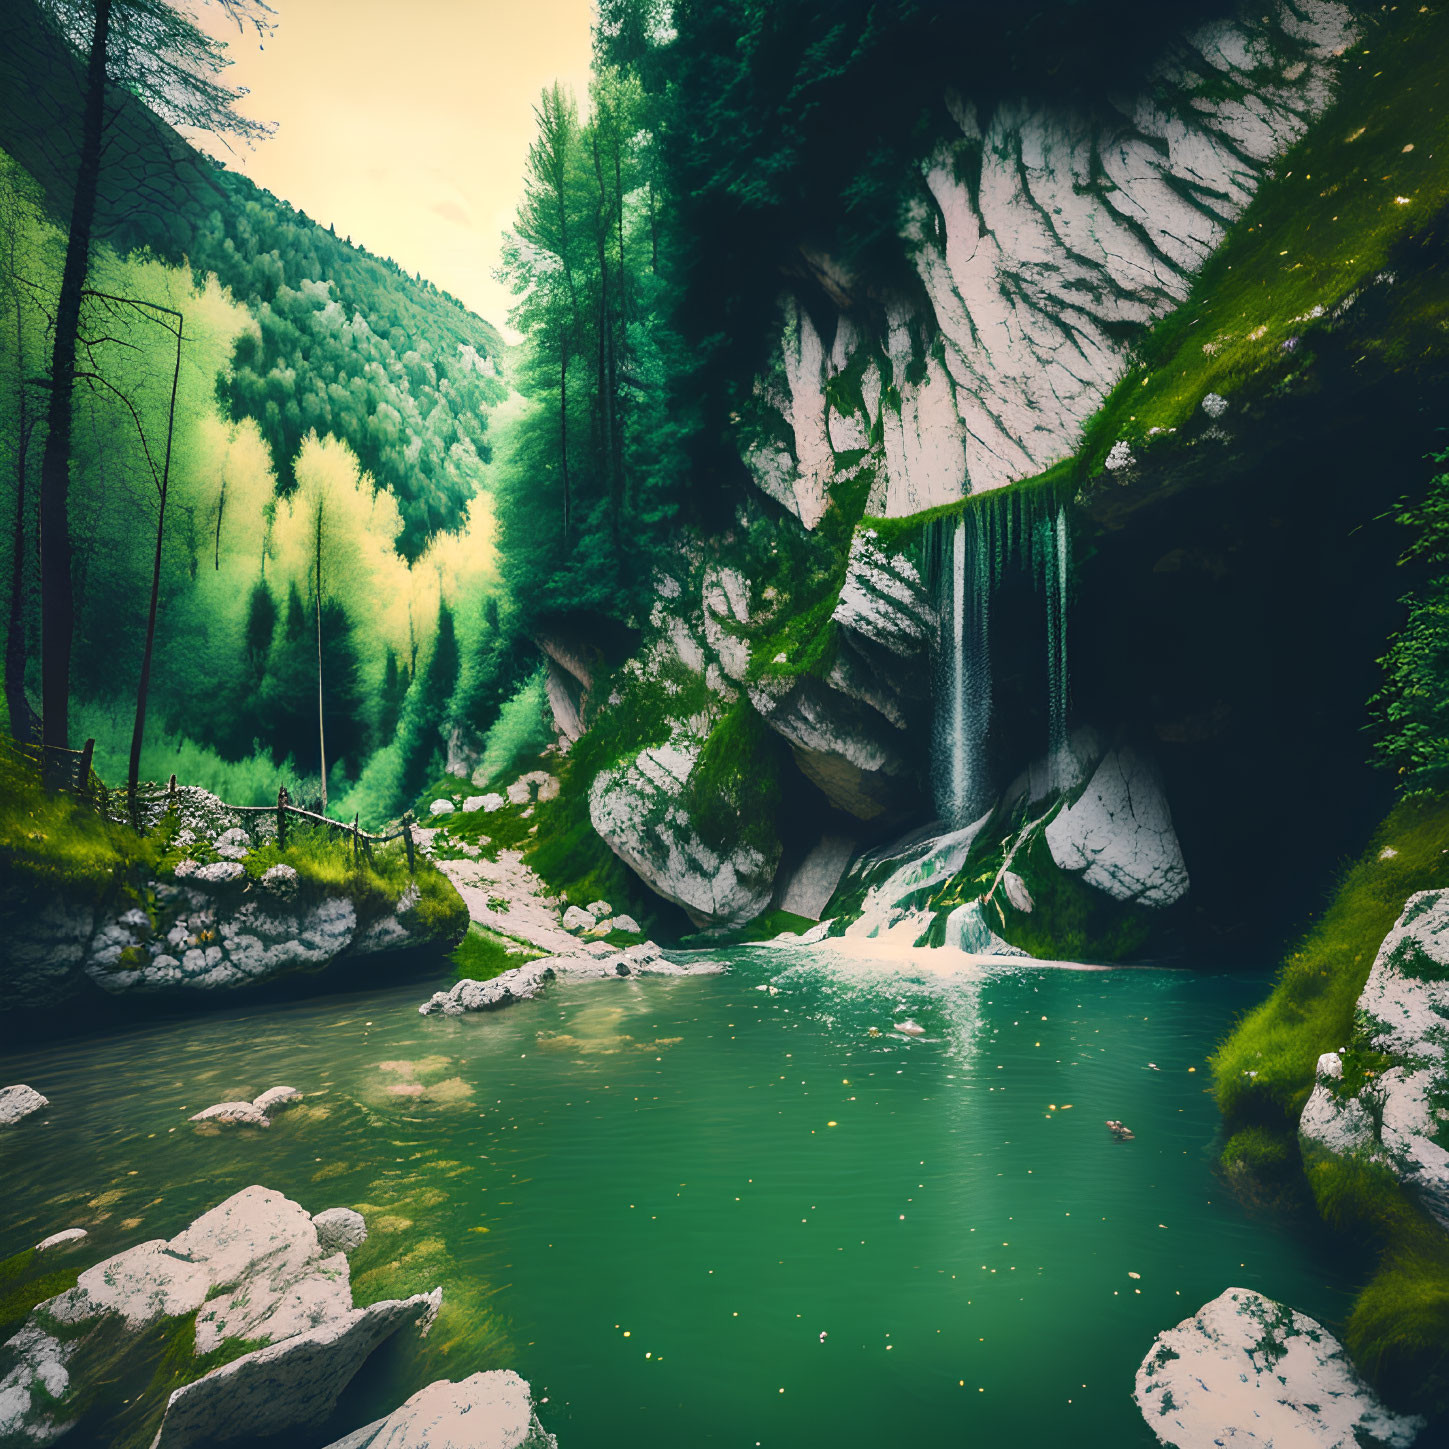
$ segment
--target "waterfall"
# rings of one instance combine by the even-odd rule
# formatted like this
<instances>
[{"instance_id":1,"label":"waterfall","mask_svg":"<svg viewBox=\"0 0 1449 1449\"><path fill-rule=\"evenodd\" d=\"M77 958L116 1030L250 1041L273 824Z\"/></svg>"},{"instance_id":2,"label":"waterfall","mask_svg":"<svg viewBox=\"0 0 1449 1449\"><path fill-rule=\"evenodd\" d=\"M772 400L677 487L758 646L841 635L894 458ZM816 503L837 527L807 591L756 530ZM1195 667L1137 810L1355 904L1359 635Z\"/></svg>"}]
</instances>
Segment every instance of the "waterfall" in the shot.
<instances>
[{"instance_id":1,"label":"waterfall","mask_svg":"<svg viewBox=\"0 0 1449 1449\"><path fill-rule=\"evenodd\" d=\"M1046 602L1047 626L1049 721L1047 751L1050 786L1055 791L1061 790L1067 782L1069 768L1067 726L1067 713L1069 682L1066 631L1067 587L1069 557L1066 511L1059 505L1053 519L1045 524L1050 542L1044 553L1042 578Z\"/></svg>"},{"instance_id":2,"label":"waterfall","mask_svg":"<svg viewBox=\"0 0 1449 1449\"><path fill-rule=\"evenodd\" d=\"M1051 786L1060 790L1069 777L1067 722L1069 701L1067 622L1070 544L1065 507L1044 490L1015 490L983 495L953 516L930 523L926 539L926 560L939 616L932 762L937 812L956 830L983 813L994 792L986 755L992 716L991 617L994 592L1010 569L1025 572L1045 598L1048 731L1045 745Z\"/></svg>"},{"instance_id":3,"label":"waterfall","mask_svg":"<svg viewBox=\"0 0 1449 1449\"><path fill-rule=\"evenodd\" d=\"M968 510L949 522L934 548L938 555L949 550L949 559L937 564L937 601L943 645L949 627L950 646L938 649L933 773L937 783L937 808L944 819L957 830L980 814L990 787L985 768L985 744L991 716L990 601L998 570L995 545L994 510Z\"/></svg>"}]
</instances>

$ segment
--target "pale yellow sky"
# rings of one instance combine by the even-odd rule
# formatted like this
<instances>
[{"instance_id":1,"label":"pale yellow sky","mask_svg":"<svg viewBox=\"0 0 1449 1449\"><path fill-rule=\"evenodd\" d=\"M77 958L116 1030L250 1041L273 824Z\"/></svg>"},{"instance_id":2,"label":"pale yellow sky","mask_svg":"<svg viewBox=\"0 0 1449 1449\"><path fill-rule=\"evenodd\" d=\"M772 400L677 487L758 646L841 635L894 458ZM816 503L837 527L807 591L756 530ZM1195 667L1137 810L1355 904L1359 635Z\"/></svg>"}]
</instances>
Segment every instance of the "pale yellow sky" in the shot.
<instances>
[{"instance_id":1,"label":"pale yellow sky","mask_svg":"<svg viewBox=\"0 0 1449 1449\"><path fill-rule=\"evenodd\" d=\"M511 294L493 279L502 233L512 220L533 125L532 109L543 86L560 79L586 102L592 0L352 0L272 0L280 24L262 51L253 37L224 31L234 63L224 78L251 91L241 107L249 115L279 123L274 137L225 156L226 163L337 232L444 287L494 324L504 328Z\"/></svg>"}]
</instances>

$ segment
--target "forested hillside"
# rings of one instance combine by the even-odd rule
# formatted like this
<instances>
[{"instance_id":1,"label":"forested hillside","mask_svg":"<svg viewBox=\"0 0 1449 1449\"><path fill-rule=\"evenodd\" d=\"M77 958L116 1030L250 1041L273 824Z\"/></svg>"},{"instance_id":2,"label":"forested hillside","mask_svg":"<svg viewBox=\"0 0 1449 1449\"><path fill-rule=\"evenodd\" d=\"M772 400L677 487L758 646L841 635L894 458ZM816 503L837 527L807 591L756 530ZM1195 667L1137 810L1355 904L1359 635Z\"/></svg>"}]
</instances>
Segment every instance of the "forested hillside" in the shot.
<instances>
[{"instance_id":1,"label":"forested hillside","mask_svg":"<svg viewBox=\"0 0 1449 1449\"><path fill-rule=\"evenodd\" d=\"M137 99L115 84L108 89L92 270L83 310L71 494L77 634L71 681L78 714L72 737L96 736L98 767L123 781L140 665L136 620L143 617L157 548L160 487L170 490L159 542L157 641L144 773L179 772L239 796L273 795L281 780L315 799L324 746L334 801L373 764L368 784L353 804L370 815L398 810L445 757L449 732L522 668L521 649L500 662L488 650L498 613L488 475L490 414L506 396L499 333L446 293L369 253L204 157ZM5 337L4 504L9 616L8 693L14 707L22 679L38 703L38 472L45 436L43 384L79 145L84 78L68 47L39 7L19 4L0 64L0 147L4 152Z\"/></svg>"}]
</instances>

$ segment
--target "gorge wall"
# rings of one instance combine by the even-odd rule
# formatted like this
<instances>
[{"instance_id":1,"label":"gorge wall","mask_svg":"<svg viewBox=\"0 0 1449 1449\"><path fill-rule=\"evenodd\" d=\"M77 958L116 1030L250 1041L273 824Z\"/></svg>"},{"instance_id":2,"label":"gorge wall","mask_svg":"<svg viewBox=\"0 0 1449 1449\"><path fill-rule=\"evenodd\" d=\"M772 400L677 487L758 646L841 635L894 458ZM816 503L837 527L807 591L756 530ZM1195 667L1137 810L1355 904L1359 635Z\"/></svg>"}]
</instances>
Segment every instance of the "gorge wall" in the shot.
<instances>
[{"instance_id":1,"label":"gorge wall","mask_svg":"<svg viewBox=\"0 0 1449 1449\"><path fill-rule=\"evenodd\" d=\"M1365 65L1354 48L1365 19L1344 4L1289 3L1196 27L1164 51L1135 90L1056 104L946 98L955 132L919 160L919 189L899 221L909 277L875 278L803 243L801 274L759 284L776 287L777 339L730 424L747 480L728 526L692 533L654 577L655 605L629 648L550 638L551 701L561 736L592 735L586 784L592 827L651 889L709 929L735 928L793 900L834 921L828 930L887 929L925 945L987 940L1040 954L1115 958L1147 950L1247 953L1275 947L1385 808L1390 789L1365 766L1364 703L1377 685L1376 659L1397 619L1399 540L1385 513L1418 469L1433 424L1425 404L1444 368L1438 338L1406 363L1401 343L1419 324L1415 279L1439 265L1441 231L1403 225L1386 243L1323 252L1307 281L1292 261L1358 162ZM935 845L964 831L943 874ZM1245 872L1268 872L1268 889L1244 891Z\"/></svg>"}]
</instances>

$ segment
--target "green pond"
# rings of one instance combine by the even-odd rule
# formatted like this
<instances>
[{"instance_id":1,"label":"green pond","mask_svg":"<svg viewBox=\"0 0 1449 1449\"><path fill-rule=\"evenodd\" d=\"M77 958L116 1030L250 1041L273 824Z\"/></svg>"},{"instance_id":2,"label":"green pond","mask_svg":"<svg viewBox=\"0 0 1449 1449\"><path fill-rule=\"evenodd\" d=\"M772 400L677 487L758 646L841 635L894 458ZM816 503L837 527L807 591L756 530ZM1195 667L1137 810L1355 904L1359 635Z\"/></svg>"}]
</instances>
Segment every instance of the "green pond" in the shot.
<instances>
[{"instance_id":1,"label":"green pond","mask_svg":"<svg viewBox=\"0 0 1449 1449\"><path fill-rule=\"evenodd\" d=\"M350 1204L366 1212L372 1236L352 1260L359 1301L442 1283L446 1308L426 1342L406 1332L372 1359L331 1427L338 1433L382 1414L429 1379L509 1365L529 1379L562 1449L663 1445L872 1447L905 1442L1116 1449L1156 1443L1131 1402L1132 1375L1154 1336L1232 1284L1259 1288L1333 1324L1348 1310L1350 1269L1304 1225L1246 1212L1212 1173L1216 1120L1204 1058L1233 1017L1263 994L1264 979L1164 971L1068 971L1006 965L969 977L940 978L794 948L727 952L729 974L701 978L555 983L539 999L484 1016L421 1018L415 1009L442 977L356 995L243 1006L6 1052L0 1082L29 1081L53 1106L0 1137L0 1255L67 1226L89 1228L88 1260L179 1229L226 1195L254 1181L282 1190L312 1210ZM251 1096L279 1082L300 1088L307 1102L266 1130L202 1136L185 1119L215 1101ZM909 1012L926 1030L913 1040L891 1030ZM1117 1144L1103 1123L1123 1120L1136 1140Z\"/></svg>"}]
</instances>

